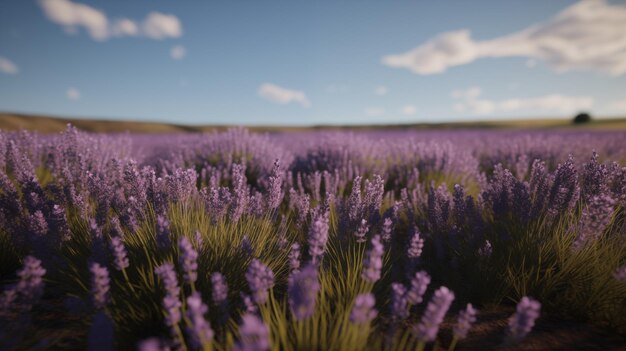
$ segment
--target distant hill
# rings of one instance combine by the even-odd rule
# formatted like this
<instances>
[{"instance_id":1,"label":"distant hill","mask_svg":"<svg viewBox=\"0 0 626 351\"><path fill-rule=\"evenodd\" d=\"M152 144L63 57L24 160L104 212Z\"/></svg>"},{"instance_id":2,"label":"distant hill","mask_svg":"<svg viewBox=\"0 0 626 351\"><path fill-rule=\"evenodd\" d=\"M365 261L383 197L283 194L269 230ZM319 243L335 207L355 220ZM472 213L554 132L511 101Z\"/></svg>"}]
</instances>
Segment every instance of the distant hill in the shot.
<instances>
[{"instance_id":1,"label":"distant hill","mask_svg":"<svg viewBox=\"0 0 626 351\"><path fill-rule=\"evenodd\" d=\"M55 133L65 130L68 122L80 129L91 132L98 132L115 133L119 132L148 133L167 133L206 132L226 129L231 126L223 125L185 125L151 122L102 120L98 119L84 119L56 117L10 113L0 113L0 129L13 131L23 129L47 133ZM368 125L347 125L343 126L327 125L320 125L308 127L268 126L247 126L250 130L259 131L300 131L324 129L335 130L412 129L468 129L481 128L488 129L492 128L497 129L555 129L593 129L610 130L621 129L626 130L626 118L608 118L604 119L597 119L589 123L576 125L572 124L570 119L543 119L484 121L474 122L430 123L404 124Z\"/></svg>"}]
</instances>

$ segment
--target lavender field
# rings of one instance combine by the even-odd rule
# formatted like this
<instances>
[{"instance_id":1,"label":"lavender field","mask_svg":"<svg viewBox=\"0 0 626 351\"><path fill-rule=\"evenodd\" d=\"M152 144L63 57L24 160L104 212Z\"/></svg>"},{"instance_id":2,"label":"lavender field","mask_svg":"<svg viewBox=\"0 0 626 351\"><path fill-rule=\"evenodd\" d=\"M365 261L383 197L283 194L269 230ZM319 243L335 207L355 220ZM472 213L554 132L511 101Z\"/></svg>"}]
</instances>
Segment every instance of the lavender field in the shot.
<instances>
[{"instance_id":1,"label":"lavender field","mask_svg":"<svg viewBox=\"0 0 626 351\"><path fill-rule=\"evenodd\" d=\"M626 345L626 131L528 131L494 130L329 132L325 131L261 134L238 129L206 134L89 134L69 126L64 133L48 135L25 132L0 132L0 349L185 350L341 350L598 349L617 349ZM550 339L553 325L576 325L574 333ZM582 344L573 335L584 335L591 330Z\"/></svg>"}]
</instances>

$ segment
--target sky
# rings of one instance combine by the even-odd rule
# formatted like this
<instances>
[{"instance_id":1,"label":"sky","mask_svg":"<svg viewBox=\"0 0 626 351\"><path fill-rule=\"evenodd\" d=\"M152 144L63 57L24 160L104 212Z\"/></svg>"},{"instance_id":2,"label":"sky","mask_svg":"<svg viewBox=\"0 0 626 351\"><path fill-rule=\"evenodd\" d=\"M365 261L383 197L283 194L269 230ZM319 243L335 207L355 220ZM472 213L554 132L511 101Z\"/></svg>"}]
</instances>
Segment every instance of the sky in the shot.
<instances>
[{"instance_id":1,"label":"sky","mask_svg":"<svg viewBox=\"0 0 626 351\"><path fill-rule=\"evenodd\" d=\"M64 0L0 0L0 111L43 114L69 117L141 120L187 124L292 125L436 122L556 117L569 118L578 111L588 111L599 117L626 116L626 1L583 0L475 1L290 1L285 1Z\"/></svg>"}]
</instances>

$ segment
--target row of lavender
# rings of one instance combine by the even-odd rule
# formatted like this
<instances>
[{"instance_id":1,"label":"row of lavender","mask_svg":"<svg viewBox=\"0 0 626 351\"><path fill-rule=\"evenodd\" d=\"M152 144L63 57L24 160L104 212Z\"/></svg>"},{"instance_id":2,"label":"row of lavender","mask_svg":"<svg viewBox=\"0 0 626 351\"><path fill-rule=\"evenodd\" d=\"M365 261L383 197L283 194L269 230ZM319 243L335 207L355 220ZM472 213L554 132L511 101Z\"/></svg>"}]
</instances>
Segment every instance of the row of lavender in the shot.
<instances>
[{"instance_id":1,"label":"row of lavender","mask_svg":"<svg viewBox=\"0 0 626 351\"><path fill-rule=\"evenodd\" d=\"M498 282L510 265L517 265L512 253L526 262L551 240L565 241L569 256L579 261L612 253L603 265L609 274L596 273L600 285L611 291L600 303L605 305L626 297L624 262L626 179L624 133L505 133L497 132L399 133L326 133L258 135L239 128L216 134L160 137L88 135L70 127L61 136L41 136L25 133L0 133L0 221L2 229L3 281L10 281L19 262L18 283L6 287L0 302L4 319L33 314L49 300L65 299L69 312L93 316L93 333L109 320L118 348L136 344L140 335L142 348L219 349L233 347L244 350L309 347L319 340L318 348L356 349L379 343L381 347L402 349L413 342L418 348L436 340L440 325L456 298L460 311L450 348L466 336L477 314L470 302L481 305L497 298L483 286L497 283L502 296L519 302L505 341L518 342L529 332L539 314L539 303L522 293L533 289ZM0 340L18 346L17 331L38 327L28 319L5 329ZM431 282L440 284L427 306L420 306ZM623 319L610 317L611 326L621 330ZM151 301L130 308L125 302ZM536 287L537 293L553 294Z\"/></svg>"}]
</instances>

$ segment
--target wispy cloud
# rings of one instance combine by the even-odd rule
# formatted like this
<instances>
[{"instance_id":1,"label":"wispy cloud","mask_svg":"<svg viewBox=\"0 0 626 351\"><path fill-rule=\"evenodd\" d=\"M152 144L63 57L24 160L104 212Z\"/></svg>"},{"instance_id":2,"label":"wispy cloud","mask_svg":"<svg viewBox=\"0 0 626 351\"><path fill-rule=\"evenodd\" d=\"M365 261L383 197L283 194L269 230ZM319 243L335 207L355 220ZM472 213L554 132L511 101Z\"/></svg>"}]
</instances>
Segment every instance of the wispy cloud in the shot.
<instances>
[{"instance_id":1,"label":"wispy cloud","mask_svg":"<svg viewBox=\"0 0 626 351\"><path fill-rule=\"evenodd\" d=\"M591 108L594 103L594 98L587 96L570 96L559 94L552 94L535 97L515 98L511 98L503 100L494 100L481 98L482 92L479 87L473 87L466 90L458 90L452 92L452 97L458 101L454 106L454 110L458 112L474 115L490 115L495 113L518 112L548 112L566 114L573 113L577 111Z\"/></svg>"},{"instance_id":2,"label":"wispy cloud","mask_svg":"<svg viewBox=\"0 0 626 351\"><path fill-rule=\"evenodd\" d=\"M178 46L173 46L170 51L170 55L172 59L179 60L185 57L186 55L186 51L185 47L181 45L176 45Z\"/></svg>"},{"instance_id":3,"label":"wispy cloud","mask_svg":"<svg viewBox=\"0 0 626 351\"><path fill-rule=\"evenodd\" d=\"M293 90L278 86L274 84L270 83L264 83L259 87L258 91L258 95L272 102L284 105L294 102L299 104L303 107L307 108L311 106L311 104L304 92Z\"/></svg>"},{"instance_id":4,"label":"wispy cloud","mask_svg":"<svg viewBox=\"0 0 626 351\"><path fill-rule=\"evenodd\" d=\"M144 35L153 39L162 39L170 37L175 38L182 36L182 26L179 20L176 16L155 12L151 12L144 21L142 26Z\"/></svg>"},{"instance_id":5,"label":"wispy cloud","mask_svg":"<svg viewBox=\"0 0 626 351\"><path fill-rule=\"evenodd\" d=\"M9 74L15 74L19 73L19 69L17 65L10 60L4 57L0 56L0 73Z\"/></svg>"},{"instance_id":6,"label":"wispy cloud","mask_svg":"<svg viewBox=\"0 0 626 351\"><path fill-rule=\"evenodd\" d=\"M530 26L524 30L490 40L478 41L472 39L470 31L466 29L443 33L406 53L384 56L381 61L387 66L397 68L406 68L417 74L427 75L445 72L450 67L467 64L481 58L520 57L544 61L560 72L572 70L597 70L616 76L626 73L626 4L611 4L604 0L583 0L565 9L547 22ZM528 61L530 66L535 65L534 61Z\"/></svg>"},{"instance_id":7,"label":"wispy cloud","mask_svg":"<svg viewBox=\"0 0 626 351\"><path fill-rule=\"evenodd\" d=\"M77 89L73 87L69 88L68 88L66 92L66 97L70 100L76 100L80 99L81 95L80 91Z\"/></svg>"},{"instance_id":8,"label":"wispy cloud","mask_svg":"<svg viewBox=\"0 0 626 351\"><path fill-rule=\"evenodd\" d=\"M401 112L404 115L408 116L415 115L417 110L415 106L413 105L407 105L402 107Z\"/></svg>"},{"instance_id":9,"label":"wispy cloud","mask_svg":"<svg viewBox=\"0 0 626 351\"><path fill-rule=\"evenodd\" d=\"M378 86L375 90L375 94L381 96L382 96L386 95L388 92L388 88L385 86Z\"/></svg>"},{"instance_id":10,"label":"wispy cloud","mask_svg":"<svg viewBox=\"0 0 626 351\"><path fill-rule=\"evenodd\" d=\"M92 39L99 41L103 41L113 37L140 36L155 39L176 38L182 36L182 24L176 16L157 12L152 12L148 14L141 24L133 20L125 18L110 20L104 11L95 8L88 5L67 0L40 0L39 3L46 17L52 22L62 26L67 33L76 34L79 28L84 28Z\"/></svg>"}]
</instances>

